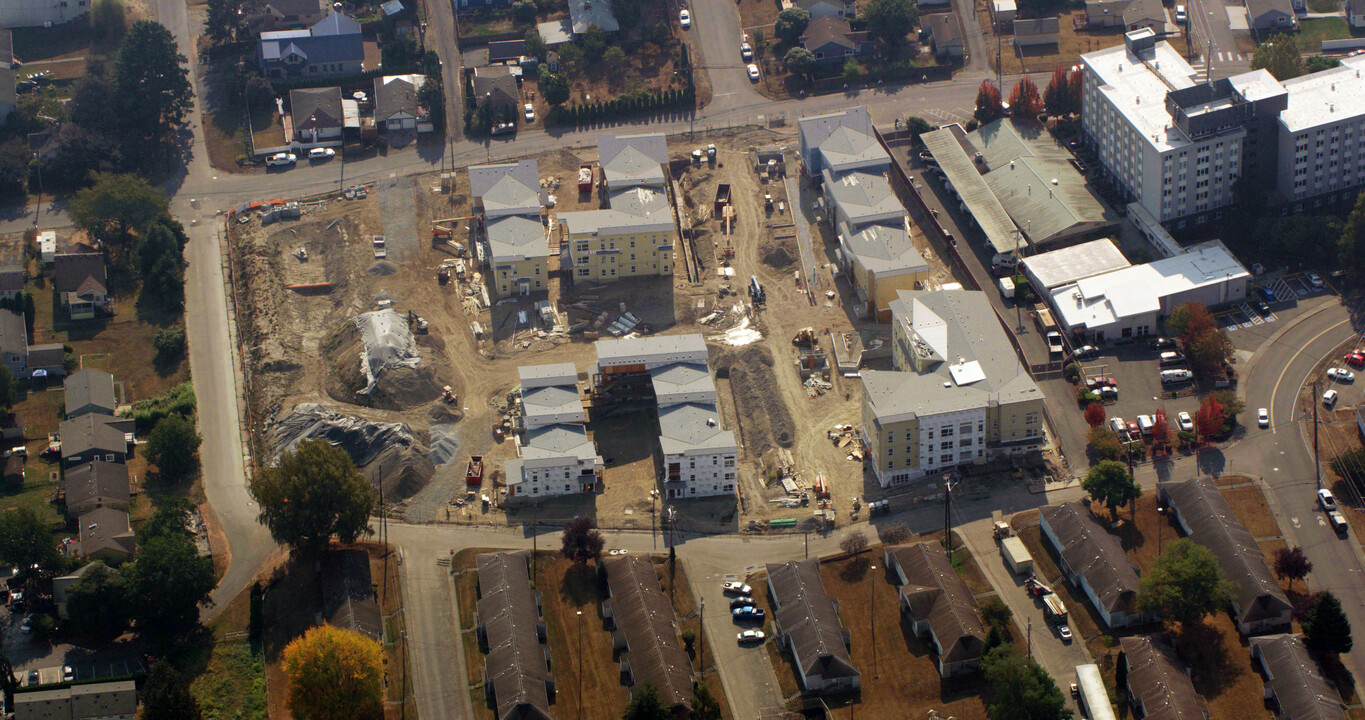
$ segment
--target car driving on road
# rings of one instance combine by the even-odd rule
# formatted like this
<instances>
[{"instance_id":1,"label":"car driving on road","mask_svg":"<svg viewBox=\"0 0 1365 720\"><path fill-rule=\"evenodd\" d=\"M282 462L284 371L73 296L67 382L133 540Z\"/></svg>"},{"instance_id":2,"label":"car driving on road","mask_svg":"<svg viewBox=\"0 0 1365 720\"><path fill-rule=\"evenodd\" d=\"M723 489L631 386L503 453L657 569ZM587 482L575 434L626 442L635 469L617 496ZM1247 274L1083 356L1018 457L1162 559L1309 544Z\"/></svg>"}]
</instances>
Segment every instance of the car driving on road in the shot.
<instances>
[{"instance_id":1,"label":"car driving on road","mask_svg":"<svg viewBox=\"0 0 1365 720\"><path fill-rule=\"evenodd\" d=\"M1258 425L1262 428L1268 428L1270 424L1270 420L1268 410L1267 408L1259 408L1257 412Z\"/></svg>"}]
</instances>

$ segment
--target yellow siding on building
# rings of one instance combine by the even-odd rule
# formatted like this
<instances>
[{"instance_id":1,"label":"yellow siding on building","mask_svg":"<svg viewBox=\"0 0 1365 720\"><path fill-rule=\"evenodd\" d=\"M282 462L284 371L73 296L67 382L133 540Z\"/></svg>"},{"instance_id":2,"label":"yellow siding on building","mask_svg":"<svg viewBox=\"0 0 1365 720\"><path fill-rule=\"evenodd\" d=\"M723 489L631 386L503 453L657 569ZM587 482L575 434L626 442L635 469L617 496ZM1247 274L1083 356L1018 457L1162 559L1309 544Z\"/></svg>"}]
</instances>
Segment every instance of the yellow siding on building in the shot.
<instances>
[{"instance_id":1,"label":"yellow siding on building","mask_svg":"<svg viewBox=\"0 0 1365 720\"><path fill-rule=\"evenodd\" d=\"M548 287L549 259L542 257L510 262L493 262L488 281L490 292L496 300L520 294L522 285L520 279L525 279L530 292L545 291Z\"/></svg>"},{"instance_id":2,"label":"yellow siding on building","mask_svg":"<svg viewBox=\"0 0 1365 720\"><path fill-rule=\"evenodd\" d=\"M626 232L619 234L607 234L606 230L593 234L567 234L566 239L573 265L574 280L602 282L631 277L671 275L674 259L675 233L671 231L647 232Z\"/></svg>"}]
</instances>

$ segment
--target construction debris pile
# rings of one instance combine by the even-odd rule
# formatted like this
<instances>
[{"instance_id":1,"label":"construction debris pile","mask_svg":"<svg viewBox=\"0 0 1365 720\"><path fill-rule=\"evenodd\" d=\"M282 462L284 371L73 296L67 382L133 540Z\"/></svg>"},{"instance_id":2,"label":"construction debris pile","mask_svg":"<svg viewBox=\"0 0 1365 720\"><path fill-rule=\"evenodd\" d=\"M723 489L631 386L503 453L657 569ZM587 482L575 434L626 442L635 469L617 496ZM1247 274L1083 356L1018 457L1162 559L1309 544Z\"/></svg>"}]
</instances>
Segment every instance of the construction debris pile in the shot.
<instances>
[{"instance_id":1,"label":"construction debris pile","mask_svg":"<svg viewBox=\"0 0 1365 720\"><path fill-rule=\"evenodd\" d=\"M316 403L300 403L284 418L272 417L267 423L266 431L273 440L276 461L283 452L292 451L301 440L320 439L346 451L353 461L375 480L382 479L386 498L400 499L416 493L431 475L434 470L425 439L405 423L383 423L341 413Z\"/></svg>"},{"instance_id":2,"label":"construction debris pile","mask_svg":"<svg viewBox=\"0 0 1365 720\"><path fill-rule=\"evenodd\" d=\"M404 318L392 308L360 314L354 320L364 346L364 351L361 357L361 368L367 382L366 387L357 393L367 395L375 388L381 373L399 368L417 368L420 364L420 357L413 333Z\"/></svg>"}]
</instances>

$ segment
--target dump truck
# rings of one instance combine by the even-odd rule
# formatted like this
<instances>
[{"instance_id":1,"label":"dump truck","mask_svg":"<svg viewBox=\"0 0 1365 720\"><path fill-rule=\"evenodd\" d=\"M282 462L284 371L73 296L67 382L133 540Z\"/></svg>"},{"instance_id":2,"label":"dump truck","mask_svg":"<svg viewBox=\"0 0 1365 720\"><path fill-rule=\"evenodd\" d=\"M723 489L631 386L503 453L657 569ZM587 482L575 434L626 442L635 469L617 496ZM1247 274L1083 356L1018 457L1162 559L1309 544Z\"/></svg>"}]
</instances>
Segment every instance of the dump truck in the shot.
<instances>
[{"instance_id":1,"label":"dump truck","mask_svg":"<svg viewBox=\"0 0 1365 720\"><path fill-rule=\"evenodd\" d=\"M477 455L471 455L467 465L466 476L466 482L467 486L479 486L482 482L484 470L483 456Z\"/></svg>"},{"instance_id":2,"label":"dump truck","mask_svg":"<svg viewBox=\"0 0 1365 720\"><path fill-rule=\"evenodd\" d=\"M582 164L578 171L577 186L580 194L591 193L593 188L593 169L591 164Z\"/></svg>"},{"instance_id":3,"label":"dump truck","mask_svg":"<svg viewBox=\"0 0 1365 720\"><path fill-rule=\"evenodd\" d=\"M1064 605L1058 596L1054 593L1050 593L1042 597L1044 614L1047 620L1051 623L1065 623L1067 618L1067 611Z\"/></svg>"},{"instance_id":4,"label":"dump truck","mask_svg":"<svg viewBox=\"0 0 1365 720\"><path fill-rule=\"evenodd\" d=\"M720 183L717 188L714 203L714 214L719 217L724 211L724 207L731 204L731 186L727 183Z\"/></svg>"}]
</instances>

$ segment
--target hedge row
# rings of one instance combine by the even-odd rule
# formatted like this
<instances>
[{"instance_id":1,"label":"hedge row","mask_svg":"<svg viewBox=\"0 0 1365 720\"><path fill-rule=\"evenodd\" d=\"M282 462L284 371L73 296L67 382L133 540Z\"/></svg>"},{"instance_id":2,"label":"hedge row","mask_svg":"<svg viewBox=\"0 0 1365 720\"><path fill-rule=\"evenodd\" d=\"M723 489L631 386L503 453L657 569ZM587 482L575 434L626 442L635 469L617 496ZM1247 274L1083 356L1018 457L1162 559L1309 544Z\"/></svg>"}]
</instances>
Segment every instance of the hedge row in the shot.
<instances>
[{"instance_id":1,"label":"hedge row","mask_svg":"<svg viewBox=\"0 0 1365 720\"><path fill-rule=\"evenodd\" d=\"M547 114L546 123L555 126L572 126L606 120L620 119L631 115L683 108L695 108L695 91L690 87L684 90L671 89L655 93L641 92L602 102L555 107Z\"/></svg>"},{"instance_id":2,"label":"hedge row","mask_svg":"<svg viewBox=\"0 0 1365 720\"><path fill-rule=\"evenodd\" d=\"M130 413L126 412L124 417L130 417L135 420L139 433L149 432L159 420L173 413L192 419L195 412L196 400L192 382L185 382L173 388L164 395L136 402Z\"/></svg>"}]
</instances>

